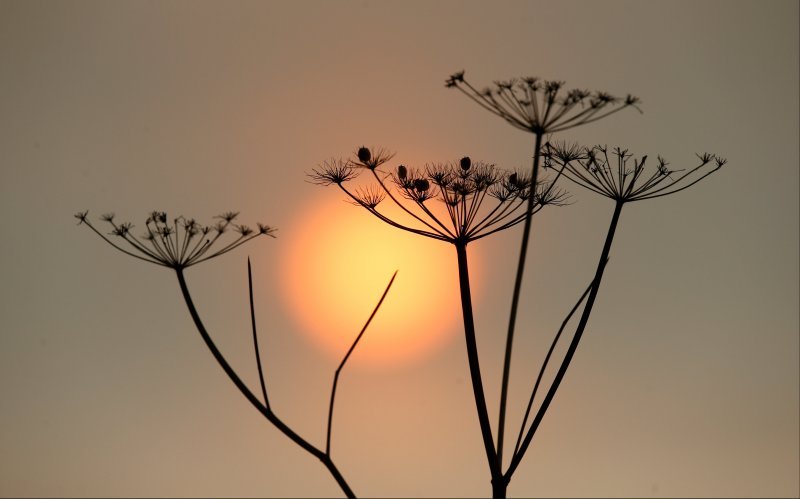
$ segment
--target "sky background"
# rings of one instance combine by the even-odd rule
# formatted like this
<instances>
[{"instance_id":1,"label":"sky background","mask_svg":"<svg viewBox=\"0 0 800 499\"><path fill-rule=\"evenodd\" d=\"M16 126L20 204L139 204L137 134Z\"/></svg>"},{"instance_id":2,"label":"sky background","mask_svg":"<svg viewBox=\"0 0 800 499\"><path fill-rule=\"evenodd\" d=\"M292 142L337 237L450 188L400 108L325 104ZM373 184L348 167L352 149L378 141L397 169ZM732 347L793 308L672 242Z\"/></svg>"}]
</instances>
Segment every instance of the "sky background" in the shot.
<instances>
[{"instance_id":1,"label":"sky background","mask_svg":"<svg viewBox=\"0 0 800 499\"><path fill-rule=\"evenodd\" d=\"M192 324L171 272L116 253L72 218L76 211L113 212L141 227L153 208L208 219L225 210L240 210L245 222L262 221L279 228L277 240L264 240L187 271L190 285L210 332L251 386L257 387L247 311L245 257L253 259L262 345L272 404L280 416L308 440L323 445L329 387L337 361L299 331L282 291L280 273L299 212L327 197L339 203L340 194L306 183L305 172L330 156L346 156L362 144L386 146L411 165L470 156L510 168L529 165L533 136L512 128L442 84L448 75L462 69L477 86L520 75L565 80L568 86L640 96L644 115L631 110L560 135L562 139L627 147L637 154L662 154L677 168L694 164L694 152L710 151L728 158L728 166L685 192L625 208L597 305L578 353L508 493L513 496L800 496L798 415L798 170L798 3L794 1L654 2L366 2L0 2L0 490L2 496L339 496L341 492L322 466L259 416L215 364ZM369 363L369 334L342 375L333 436L333 458L357 494L365 496L485 496L490 489L460 330L455 327L448 342L412 363L380 367ZM608 200L571 187L573 205L544 212L537 218L512 371L509 425L518 425L538 361L553 332L592 274L613 206ZM476 269L482 276L476 304L478 336L492 419L496 416L502 344L519 230L475 243Z\"/></svg>"}]
</instances>

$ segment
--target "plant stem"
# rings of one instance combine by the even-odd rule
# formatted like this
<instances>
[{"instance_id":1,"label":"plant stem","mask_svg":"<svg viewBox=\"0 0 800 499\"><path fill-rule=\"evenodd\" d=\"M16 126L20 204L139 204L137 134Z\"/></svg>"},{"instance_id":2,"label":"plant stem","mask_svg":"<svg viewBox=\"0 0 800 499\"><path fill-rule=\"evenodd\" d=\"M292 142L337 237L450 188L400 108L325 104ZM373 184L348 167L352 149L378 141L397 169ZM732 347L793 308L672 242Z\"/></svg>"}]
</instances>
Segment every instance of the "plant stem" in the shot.
<instances>
[{"instance_id":1,"label":"plant stem","mask_svg":"<svg viewBox=\"0 0 800 499\"><path fill-rule=\"evenodd\" d=\"M518 452L513 455L509 467L504 476L509 479L519 465L523 456L526 451L558 388L574 355L586 326L595 301L606 265L624 201L617 200L606 238L591 289L574 335L559 369L532 423Z\"/></svg>"},{"instance_id":2,"label":"plant stem","mask_svg":"<svg viewBox=\"0 0 800 499\"><path fill-rule=\"evenodd\" d=\"M502 476L492 480L492 499L505 499L507 495L507 488L509 480Z\"/></svg>"},{"instance_id":3,"label":"plant stem","mask_svg":"<svg viewBox=\"0 0 800 499\"><path fill-rule=\"evenodd\" d=\"M338 380L341 372L344 366L373 319L377 313L386 297L397 275L397 271L395 271L383 293L370 315L352 344L345 355L335 372L329 403L328 420L327 425L325 454L330 456L331 440L332 425L335 397L338 384Z\"/></svg>"},{"instance_id":4,"label":"plant stem","mask_svg":"<svg viewBox=\"0 0 800 499\"><path fill-rule=\"evenodd\" d=\"M233 383L251 404L271 423L283 433L302 448L317 458L324 464L345 494L349 498L356 498L349 486L328 455L315 447L296 433L284 423L254 395L228 363L211 338L200 318L192 299L184 276L183 269L177 267L176 272L182 293L190 314L198 331L214 357Z\"/></svg>"},{"instance_id":5,"label":"plant stem","mask_svg":"<svg viewBox=\"0 0 800 499\"><path fill-rule=\"evenodd\" d=\"M248 278L249 300L251 320L251 326L253 334L254 349L258 371L260 385L266 408L269 410L270 406L266 389L259 349L254 304L251 264L249 256L248 259Z\"/></svg>"},{"instance_id":6,"label":"plant stem","mask_svg":"<svg viewBox=\"0 0 800 499\"><path fill-rule=\"evenodd\" d=\"M538 179L539 162L542 138L542 132L537 132L535 136L534 154L532 170L531 187L531 193L528 200L528 208L525 219L518 263L512 299L506 342L501 387L501 393L499 411L497 441L497 452L498 466L502 467L505 422L512 349L519 301L531 230L533 210L535 203L536 184Z\"/></svg>"},{"instance_id":7,"label":"plant stem","mask_svg":"<svg viewBox=\"0 0 800 499\"><path fill-rule=\"evenodd\" d=\"M493 481L498 478L502 479L502 475L495 451L480 370L472 306L467 256L466 243L456 241L455 245L457 253L461 302L469 367L472 385L483 442Z\"/></svg>"},{"instance_id":8,"label":"plant stem","mask_svg":"<svg viewBox=\"0 0 800 499\"><path fill-rule=\"evenodd\" d=\"M565 328L572 317L591 290L594 283L592 281L570 311L565 318L555 336L546 355L538 374L524 415L522 424L520 428L514 452L515 455L518 452L525 430L530 413L543 376L547 368L549 361L562 334Z\"/></svg>"}]
</instances>

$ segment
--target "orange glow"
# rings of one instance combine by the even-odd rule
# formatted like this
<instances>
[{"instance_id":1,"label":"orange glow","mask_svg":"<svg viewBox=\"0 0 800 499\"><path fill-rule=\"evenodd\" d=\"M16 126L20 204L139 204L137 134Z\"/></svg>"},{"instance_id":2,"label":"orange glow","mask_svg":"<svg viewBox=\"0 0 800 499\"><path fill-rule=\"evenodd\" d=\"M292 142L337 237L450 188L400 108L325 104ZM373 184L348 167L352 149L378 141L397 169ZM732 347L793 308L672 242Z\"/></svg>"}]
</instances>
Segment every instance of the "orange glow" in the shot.
<instances>
[{"instance_id":1,"label":"orange glow","mask_svg":"<svg viewBox=\"0 0 800 499\"><path fill-rule=\"evenodd\" d=\"M284 299L300 331L309 335L313 343L340 359L350 346L379 299L394 271L398 270L397 277L385 301L355 351L358 362L384 366L405 363L430 355L462 329L455 251L452 245L413 234L388 226L361 208L343 201L344 193L323 196L293 220L290 231L282 231L281 279Z\"/></svg>"}]
</instances>

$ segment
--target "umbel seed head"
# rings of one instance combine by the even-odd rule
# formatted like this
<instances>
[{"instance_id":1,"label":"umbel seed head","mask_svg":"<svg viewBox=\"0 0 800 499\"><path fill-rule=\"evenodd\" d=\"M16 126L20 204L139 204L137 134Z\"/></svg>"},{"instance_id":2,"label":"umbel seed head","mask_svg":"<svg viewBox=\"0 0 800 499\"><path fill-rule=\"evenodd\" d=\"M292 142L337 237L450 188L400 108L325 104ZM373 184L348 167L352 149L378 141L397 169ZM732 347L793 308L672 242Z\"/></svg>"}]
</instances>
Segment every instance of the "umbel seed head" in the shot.
<instances>
[{"instance_id":1,"label":"umbel seed head","mask_svg":"<svg viewBox=\"0 0 800 499\"><path fill-rule=\"evenodd\" d=\"M406 180L407 176L407 168L403 165L399 165L398 168L398 178L401 180Z\"/></svg>"},{"instance_id":2,"label":"umbel seed head","mask_svg":"<svg viewBox=\"0 0 800 499\"><path fill-rule=\"evenodd\" d=\"M363 146L358 149L357 154L358 159L362 162L366 162L370 161L371 157L371 153L369 149Z\"/></svg>"},{"instance_id":3,"label":"umbel seed head","mask_svg":"<svg viewBox=\"0 0 800 499\"><path fill-rule=\"evenodd\" d=\"M471 166L471 160L470 158L465 156L465 157L461 158L460 163L460 167L465 171L469 170Z\"/></svg>"}]
</instances>

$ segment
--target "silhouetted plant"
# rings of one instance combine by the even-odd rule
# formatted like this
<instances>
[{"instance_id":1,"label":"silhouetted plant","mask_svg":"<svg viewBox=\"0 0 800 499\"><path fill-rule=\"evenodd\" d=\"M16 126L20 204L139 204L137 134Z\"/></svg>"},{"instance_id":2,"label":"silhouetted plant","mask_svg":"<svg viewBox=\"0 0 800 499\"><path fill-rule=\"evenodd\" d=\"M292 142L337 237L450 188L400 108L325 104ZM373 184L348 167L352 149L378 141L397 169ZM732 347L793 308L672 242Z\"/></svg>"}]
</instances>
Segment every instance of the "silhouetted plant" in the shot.
<instances>
[{"instance_id":1,"label":"silhouetted plant","mask_svg":"<svg viewBox=\"0 0 800 499\"><path fill-rule=\"evenodd\" d=\"M460 245L479 239L521 223L527 216L526 208L529 202L533 203L532 213L538 212L545 205L561 205L566 197L564 192L554 188L554 182L539 182L535 188L529 176L522 172L509 172L498 169L494 165L481 162L473 163L469 157L463 157L457 162L430 164L421 169L413 169L401 164L392 172L385 172L378 167L386 161L374 162L358 158L372 156L367 147L360 147L354 160L331 160L323 163L309 174L311 181L325 186L335 184L350 197L351 201L364 208L383 221L393 226L419 235ZM416 227L392 218L383 213L379 206L386 198L408 215ZM351 189L346 185L367 169L376 183ZM438 202L447 212L438 214L432 204ZM484 206L491 198L493 206Z\"/></svg>"},{"instance_id":2,"label":"silhouetted plant","mask_svg":"<svg viewBox=\"0 0 800 499\"><path fill-rule=\"evenodd\" d=\"M530 77L494 82L494 86L479 90L466 80L464 70L450 76L444 85L448 88L455 88L481 107L501 118L514 127L535 135L531 173L534 184L538 179L543 136L571 129L597 121L628 107L638 108L639 99L629 94L624 98L616 97L606 92L581 89L564 90L564 82ZM533 213L529 206L529 214L524 225L511 304L507 331L499 410L496 453L502 467L505 434L505 423L511 359L520 296L531 231ZM500 476L494 476L494 480L500 480ZM498 484L502 489L506 486Z\"/></svg>"},{"instance_id":3,"label":"silhouetted plant","mask_svg":"<svg viewBox=\"0 0 800 499\"><path fill-rule=\"evenodd\" d=\"M452 163L427 165L420 170L401 165L388 171L382 167L394 156L383 149L374 152L362 145L349 160L335 159L325 162L310 172L310 179L321 185L337 185L354 202L387 224L411 233L453 244L456 249L467 355L481 434L489 467L494 497L505 497L510 480L526 451L564 375L585 328L597 295L622 207L627 202L664 196L687 188L722 166L726 161L708 153L700 155L701 165L687 171L672 171L660 156L652 173L645 174L646 156L637 161L625 150L615 148L611 154L617 161L613 166L606 147L583 148L576 145L542 143L544 136L600 120L627 107L638 108L638 99L629 95L622 100L606 93L577 90L563 91L563 83L529 78L496 83L494 88L479 91L465 80L463 71L451 76L446 82L447 88L456 88L479 105L517 128L535 134L532 172L504 172L487 163L473 163L468 156ZM532 217L548 204L563 205L567 194L555 185L562 176L579 185L614 199L616 206L594 278L563 321L544 359L533 387L508 468L503 472L503 448L511 355L522 281L530 238ZM524 226L512 297L501 383L497 438L492 434L477 349L467 258L467 244L523 222ZM556 345L566 326L582 304L583 308L568 350L529 428L528 420L544 374ZM407 222L380 207L386 199L406 214ZM372 182L368 185L349 186L365 170L369 170ZM540 165L543 158L544 168L555 172L551 180L540 180ZM493 203L484 208L487 198L493 198Z\"/></svg>"},{"instance_id":4,"label":"silhouetted plant","mask_svg":"<svg viewBox=\"0 0 800 499\"><path fill-rule=\"evenodd\" d=\"M609 257L611 247L623 206L630 202L656 198L679 192L693 185L720 168L726 163L725 159L708 153L698 154L699 164L687 170L670 170L665 160L659 155L655 167L648 173L645 166L647 155L638 160L625 149L614 147L609 157L607 146L583 147L561 143L554 145L547 143L543 154L545 168L556 168L565 177L578 185L615 201L615 206L593 281L579 301L587 300L574 334L559 368L529 428L525 431L528 418L544 372L563 328L559 330L543 362L532 391L519 432L514 452L505 476L509 480L520 463L569 366L589 319ZM576 311L574 307L567 319Z\"/></svg>"},{"instance_id":5,"label":"silhouetted plant","mask_svg":"<svg viewBox=\"0 0 800 499\"><path fill-rule=\"evenodd\" d=\"M262 235L274 237L275 228L258 223L256 231L247 226L234 223L239 213L228 212L218 216L216 225L206 226L181 216L169 221L166 213L155 211L146 219L144 233L140 238L132 233L133 226L130 222L116 223L114 214L101 215L101 220L111 225L111 233L105 234L97 229L88 218L88 211L76 213L79 225L84 224L110 245L128 255L158 265L171 268L176 272L182 294L196 328L214 357L233 383L251 404L272 424L286 436L323 463L347 497L356 497L348 483L335 465L331 456L331 440L333 416L336 392L341 371L386 297L394 281L396 274L392 276L382 295L362 328L335 371L330 397L324 450L313 445L294 431L275 414L269 402L258 344L253 294L251 265L249 259L247 264L250 309L255 355L263 403L242 380L215 344L200 318L189 291L184 274L186 268L222 255ZM225 233L236 233L235 237L223 243ZM120 244L106 236L112 236L124 242ZM222 246L215 249L215 243Z\"/></svg>"},{"instance_id":6,"label":"silhouetted plant","mask_svg":"<svg viewBox=\"0 0 800 499\"><path fill-rule=\"evenodd\" d=\"M401 164L389 169L386 165L395 157L387 149L359 147L350 159L330 159L308 173L310 180L324 186L337 185L353 203L385 223L409 233L451 244L455 248L468 364L481 435L490 472L493 498L505 498L510 483L561 383L587 325L603 278L623 206L631 202L652 199L681 192L725 165L725 159L706 153L698 155L699 164L686 170L673 170L660 155L652 168L646 167L647 156L637 159L624 148L588 147L545 141L546 136L595 122L628 107L638 109L639 99L630 95L620 99L607 93L564 89L563 82L524 78L495 83L492 88L479 90L466 80L463 71L449 76L445 87L457 89L475 103L516 128L534 135L531 171L505 171L490 163L474 162L466 156L457 161L429 164L417 169ZM503 469L506 412L513 341L533 218L546 205L564 206L568 195L558 184L563 179L613 200L615 206L594 276L556 332L535 379L507 469ZM306 441L275 415L270 405L260 357L253 300L252 273L248 258L248 281L253 340L262 401L245 384L212 341L192 301L184 275L184 269L226 253L261 235L274 236L274 229L258 223L256 230L235 223L238 213L225 213L210 227L179 216L170 222L164 212L152 212L145 222L143 236L135 237L132 223L117 223L112 213L100 218L111 226L111 233L102 233L88 219L85 211L75 216L109 244L127 255L174 270L193 322L218 363L238 389L267 420L306 451L321 460L348 498L355 495L331 458L331 437L335 398L341 372L394 282L393 275L380 299L334 373L330 397L324 450ZM492 432L480 366L472 304L467 248L470 243L518 225L523 225L506 336L496 435ZM534 405L554 350L574 315L580 315L563 359L535 412Z\"/></svg>"}]
</instances>

